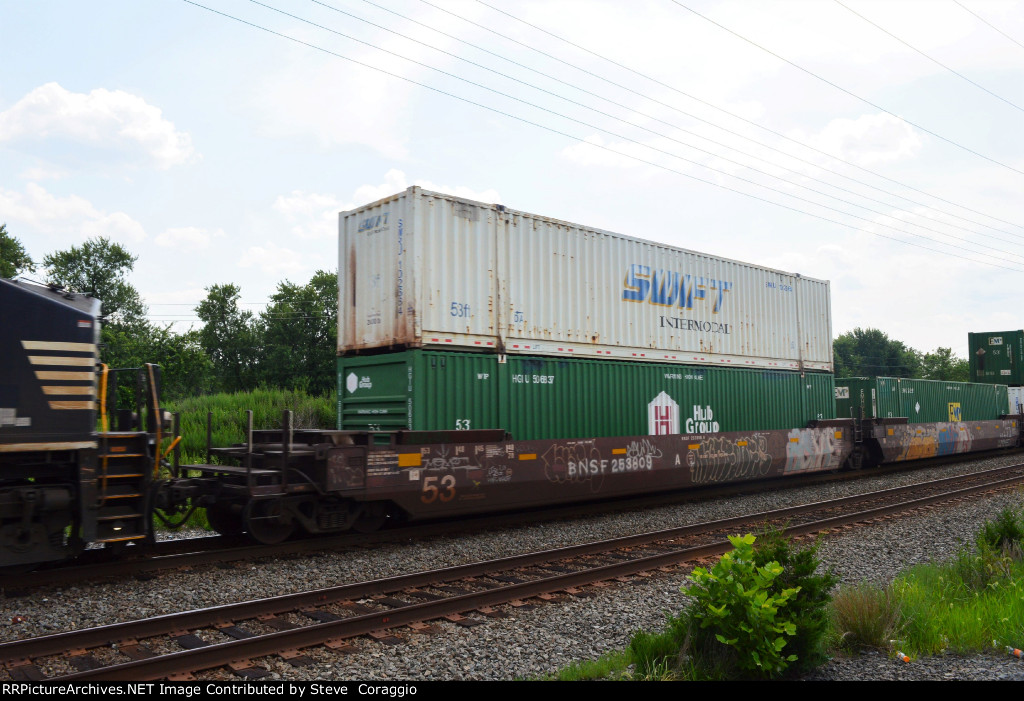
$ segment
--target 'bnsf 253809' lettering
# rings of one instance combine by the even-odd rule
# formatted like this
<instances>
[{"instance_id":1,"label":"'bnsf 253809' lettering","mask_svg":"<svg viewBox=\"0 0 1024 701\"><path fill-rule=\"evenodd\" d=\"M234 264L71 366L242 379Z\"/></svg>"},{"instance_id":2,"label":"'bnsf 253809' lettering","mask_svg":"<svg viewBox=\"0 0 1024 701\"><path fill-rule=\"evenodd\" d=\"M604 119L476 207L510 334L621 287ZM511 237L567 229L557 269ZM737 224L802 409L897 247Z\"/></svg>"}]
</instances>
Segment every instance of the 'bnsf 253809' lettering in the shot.
<instances>
[{"instance_id":1,"label":"'bnsf 253809' lettering","mask_svg":"<svg viewBox=\"0 0 1024 701\"><path fill-rule=\"evenodd\" d=\"M594 459L576 462L570 461L567 464L569 478L581 476L607 474L649 470L653 470L653 458L649 455L642 455L616 459Z\"/></svg>"}]
</instances>

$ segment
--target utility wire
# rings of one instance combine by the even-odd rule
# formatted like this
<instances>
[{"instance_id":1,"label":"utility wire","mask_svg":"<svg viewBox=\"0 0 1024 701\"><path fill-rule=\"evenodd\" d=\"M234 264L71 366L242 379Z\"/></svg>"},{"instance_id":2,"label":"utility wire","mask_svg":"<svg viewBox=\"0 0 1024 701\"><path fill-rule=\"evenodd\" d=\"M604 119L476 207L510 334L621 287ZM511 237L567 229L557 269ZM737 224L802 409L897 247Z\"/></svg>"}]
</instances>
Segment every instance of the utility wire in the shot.
<instances>
[{"instance_id":1,"label":"utility wire","mask_svg":"<svg viewBox=\"0 0 1024 701\"><path fill-rule=\"evenodd\" d=\"M294 37L287 35L204 5L194 0L181 0L186 3L259 30L322 52L451 98L576 141L583 141L580 137L527 119L375 66ZM959 257L952 253L862 228L772 200L703 178L599 144L590 143L589 145L678 175L785 209L844 227L944 255ZM986 261L968 258L971 262L1021 273L1020 268L1006 266ZM887 226L898 231L942 245L959 248L950 244L944 244L913 233ZM847 216L873 222L844 212L838 212ZM811 202L817 206L838 211L825 205ZM771 190L779 191L764 185L758 185Z\"/></svg>"},{"instance_id":2,"label":"utility wire","mask_svg":"<svg viewBox=\"0 0 1024 701\"><path fill-rule=\"evenodd\" d=\"M856 202L845 199L791 180L786 179L752 166L729 158L628 120L622 118L527 82L489 67L462 57L358 16L334 7L319 0L311 0L311 2L430 49L490 72L494 74L546 94L649 133L661 138L695 150L713 157L785 183L820 195L834 199L845 204L856 207L880 216L896 218L890 213L879 211ZM823 184L886 206L893 206L881 200L865 196L848 189L833 185L825 181L776 164L708 139L712 142L738 152L782 170ZM905 222L936 234L1023 259L1023 255L980 243L939 230L927 225L910 221ZM258 0L249 0L253 3L282 13L293 18L350 39L351 37L269 6ZM1014 243L1009 240L970 230L955 224L946 224L949 226L1007 243ZM592 128L598 129L619 138L627 138L622 136L556 112L552 113L567 119L571 119ZM516 100L520 99L489 87L471 81L467 81L476 86L484 88L502 96ZM626 109L630 108L585 90L582 91ZM674 128L677 128L668 122L642 113L638 113ZM355 40L382 51L391 52L369 43L357 39ZM524 104L540 109L547 109L526 101ZM705 167L710 167L695 161L683 159L693 164ZM441 71L446 75L462 80L464 79L447 72ZM419 65L436 70L418 61L413 61ZM906 212L912 216L921 216L913 212ZM645 145L641 142L631 140L636 144ZM659 149L654 149L665 153L669 153ZM937 241L946 245L945 241ZM692 133L685 130L680 130L688 133Z\"/></svg>"},{"instance_id":3,"label":"utility wire","mask_svg":"<svg viewBox=\"0 0 1024 701\"><path fill-rule=\"evenodd\" d=\"M475 0L480 4L560 41L708 107L787 141L884 180L943 202L1008 225L1023 228L1021 224L1007 221L893 179L807 144L715 105L680 89L606 57L481 0ZM587 74L715 127L724 128L667 104L643 95L628 87L612 81L496 31L436 5L428 0L419 0L423 3L526 48L565 64ZM900 195L892 193L812 163L817 167L858 183L916 204L920 203ZM1014 235L1010 232L951 213L946 213L962 220ZM729 132L792 158L797 157L737 133Z\"/></svg>"},{"instance_id":4,"label":"utility wire","mask_svg":"<svg viewBox=\"0 0 1024 701\"><path fill-rule=\"evenodd\" d=\"M965 6L957 0L952 1L959 6L965 11L972 15L980 21L1012 42L1024 48L1024 44L1004 32L986 20L982 17Z\"/></svg>"},{"instance_id":5,"label":"utility wire","mask_svg":"<svg viewBox=\"0 0 1024 701\"><path fill-rule=\"evenodd\" d=\"M972 85L1018 110L1024 112L1024 108L988 89L971 79L946 65L887 30L876 23L870 20L846 5L839 0L834 0L834 2L848 11L902 44L941 67L959 77Z\"/></svg>"},{"instance_id":6,"label":"utility wire","mask_svg":"<svg viewBox=\"0 0 1024 701\"><path fill-rule=\"evenodd\" d=\"M671 128L792 174L818 182L828 187L889 207L895 207L916 217L924 216L909 210L903 209L884 201L787 167L681 127L678 125L640 111L634 107L628 106L574 84L533 68L481 46L472 43L378 4L372 0L362 0L368 4L451 39L556 82L597 98L603 101L665 125ZM598 109L583 104L562 95L550 91L431 45L317 0L309 0L314 3L427 47L456 59L470 64L563 100L644 130L723 160L749 168L746 164L742 164L701 148L612 115ZM807 164L818 170L822 170L886 194L949 216L1002 232L1024 240L1024 235L1018 234L967 219L891 192L887 191L794 155L785 152L721 126L661 102L628 88L624 88L644 99L658 103L714 127L791 158ZM982 232L951 222L941 222L946 226L1009 244L1016 243L1007 239ZM919 224L907 222L942 235L949 235L944 232ZM890 216L855 203L849 203L875 213ZM550 57L578 70L584 70L555 57ZM801 184L783 180L799 187L806 187ZM615 83L602 78L606 82L621 87ZM504 35L497 33L504 38L509 38ZM453 15L468 22L460 16Z\"/></svg>"},{"instance_id":7,"label":"utility wire","mask_svg":"<svg viewBox=\"0 0 1024 701\"><path fill-rule=\"evenodd\" d=\"M312 26L409 62L492 93L604 133L647 149L764 189L859 220L952 248L1002 261L1002 257L974 250L945 241L941 241L897 227L870 219L752 180L679 155L658 147L646 144L618 133L503 92L495 88L435 67L341 32L256 0L250 0L252 3ZM791 181L787 181L749 166L744 166L754 171L824 196L836 199L843 203L861 207L881 216L891 216ZM971 244L975 243L963 238L929 229L941 235ZM987 246L982 246L1008 255L1021 256ZM917 224L922 228L930 228Z\"/></svg>"},{"instance_id":8,"label":"utility wire","mask_svg":"<svg viewBox=\"0 0 1024 701\"><path fill-rule=\"evenodd\" d=\"M793 67L874 108L891 115L947 143L1008 170L1024 175L1024 171L994 159L937 133L912 121L908 120L869 100L856 94L849 90L805 68L764 47L685 5L679 0L669 0L673 3L736 37L775 57Z\"/></svg>"}]
</instances>

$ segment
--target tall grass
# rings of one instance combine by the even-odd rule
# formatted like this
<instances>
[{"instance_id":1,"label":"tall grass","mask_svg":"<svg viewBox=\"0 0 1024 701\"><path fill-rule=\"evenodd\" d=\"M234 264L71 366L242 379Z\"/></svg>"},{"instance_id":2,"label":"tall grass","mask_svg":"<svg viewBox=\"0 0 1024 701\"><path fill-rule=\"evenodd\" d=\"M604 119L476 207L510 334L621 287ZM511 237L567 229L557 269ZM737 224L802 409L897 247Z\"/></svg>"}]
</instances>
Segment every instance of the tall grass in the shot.
<instances>
[{"instance_id":1,"label":"tall grass","mask_svg":"<svg viewBox=\"0 0 1024 701\"><path fill-rule=\"evenodd\" d=\"M989 649L994 640L999 647L1008 645L1019 647L1024 639L1024 562L1005 562L1004 576L992 579L981 589L969 585L959 576L955 565L925 565L913 567L895 582L894 588L900 598L905 628L906 651L921 655L936 654L946 651L965 652Z\"/></svg>"},{"instance_id":2,"label":"tall grass","mask_svg":"<svg viewBox=\"0 0 1024 701\"><path fill-rule=\"evenodd\" d=\"M891 587L882 588L863 582L857 585L841 587L833 596L830 608L831 620L835 636L841 646L853 649L872 647L877 648L886 648L893 639L899 637L903 629L902 610L899 598Z\"/></svg>"},{"instance_id":3,"label":"tall grass","mask_svg":"<svg viewBox=\"0 0 1024 701\"><path fill-rule=\"evenodd\" d=\"M212 412L212 446L219 447L245 442L246 410L253 410L253 429L277 429L281 427L283 412L287 409L293 411L293 426L297 429L331 429L335 427L336 405L333 396L315 397L298 390L259 389L248 392L215 394L170 401L164 409L181 414L182 463L200 463L206 461L207 415Z\"/></svg>"}]
</instances>

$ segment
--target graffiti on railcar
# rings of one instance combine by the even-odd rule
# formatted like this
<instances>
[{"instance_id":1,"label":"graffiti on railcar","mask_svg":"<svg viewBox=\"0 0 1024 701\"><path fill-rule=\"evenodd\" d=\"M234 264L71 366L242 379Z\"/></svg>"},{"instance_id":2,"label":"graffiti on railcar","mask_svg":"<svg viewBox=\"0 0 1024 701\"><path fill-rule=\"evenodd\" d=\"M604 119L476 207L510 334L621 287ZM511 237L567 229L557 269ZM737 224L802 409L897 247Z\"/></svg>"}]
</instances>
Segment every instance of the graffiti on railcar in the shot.
<instances>
[{"instance_id":1,"label":"graffiti on railcar","mask_svg":"<svg viewBox=\"0 0 1024 701\"><path fill-rule=\"evenodd\" d=\"M940 423L916 424L894 427L893 435L898 445L898 451L895 460L900 461L922 459L971 451L974 436L964 423Z\"/></svg>"},{"instance_id":2,"label":"graffiti on railcar","mask_svg":"<svg viewBox=\"0 0 1024 701\"><path fill-rule=\"evenodd\" d=\"M593 442L574 442L572 443L554 443L539 457L544 465L544 474L548 481L557 484L577 483L588 484L592 492L599 492L604 483L605 472L602 468L603 459L600 451Z\"/></svg>"},{"instance_id":3,"label":"graffiti on railcar","mask_svg":"<svg viewBox=\"0 0 1024 701\"><path fill-rule=\"evenodd\" d=\"M842 432L829 429L793 429L789 432L786 447L786 460L784 474L839 469L846 455L846 445L842 439Z\"/></svg>"},{"instance_id":4,"label":"graffiti on railcar","mask_svg":"<svg viewBox=\"0 0 1024 701\"><path fill-rule=\"evenodd\" d=\"M655 460L660 460L663 456L661 449L648 439L631 441L624 451L624 461L617 461L613 472L630 471L641 469L653 469Z\"/></svg>"},{"instance_id":5,"label":"graffiti on railcar","mask_svg":"<svg viewBox=\"0 0 1024 701\"><path fill-rule=\"evenodd\" d=\"M494 464L487 467L485 480L489 484L494 484L507 483L512 481L513 471L512 466L505 464Z\"/></svg>"},{"instance_id":6,"label":"graffiti on railcar","mask_svg":"<svg viewBox=\"0 0 1024 701\"><path fill-rule=\"evenodd\" d=\"M707 484L746 479L756 479L768 475L772 465L772 457L768 443L768 436L764 434L753 434L742 438L717 437L707 437L695 438L687 445L688 449L685 459L690 469L692 482L696 484Z\"/></svg>"}]
</instances>

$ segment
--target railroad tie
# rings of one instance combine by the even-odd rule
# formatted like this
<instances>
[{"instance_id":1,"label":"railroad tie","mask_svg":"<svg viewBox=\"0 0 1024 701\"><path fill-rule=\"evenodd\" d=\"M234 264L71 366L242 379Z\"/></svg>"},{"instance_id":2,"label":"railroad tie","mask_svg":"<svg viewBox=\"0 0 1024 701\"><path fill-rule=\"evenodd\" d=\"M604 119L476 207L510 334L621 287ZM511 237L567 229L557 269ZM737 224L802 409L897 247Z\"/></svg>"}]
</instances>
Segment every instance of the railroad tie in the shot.
<instances>
[{"instance_id":1,"label":"railroad tie","mask_svg":"<svg viewBox=\"0 0 1024 701\"><path fill-rule=\"evenodd\" d=\"M343 620L344 618L328 611L316 609L305 609L300 611L301 614L319 623L325 623Z\"/></svg>"},{"instance_id":2,"label":"railroad tie","mask_svg":"<svg viewBox=\"0 0 1024 701\"><path fill-rule=\"evenodd\" d=\"M294 667L301 667L313 665L314 661L309 657L298 650L290 649L278 653L280 657Z\"/></svg>"},{"instance_id":3,"label":"railroad tie","mask_svg":"<svg viewBox=\"0 0 1024 701\"><path fill-rule=\"evenodd\" d=\"M444 617L444 619L463 627L471 627L482 624L484 622L482 621L465 617L459 614L452 614Z\"/></svg>"},{"instance_id":4,"label":"railroad tie","mask_svg":"<svg viewBox=\"0 0 1024 701\"><path fill-rule=\"evenodd\" d=\"M228 664L229 669L237 676L247 680L257 680L269 676L271 672L263 668L255 666L250 660L238 660Z\"/></svg>"},{"instance_id":5,"label":"railroad tie","mask_svg":"<svg viewBox=\"0 0 1024 701\"><path fill-rule=\"evenodd\" d=\"M33 682L44 681L45 677L38 667L26 660L18 663L7 668L9 675L13 681L26 681Z\"/></svg>"}]
</instances>

